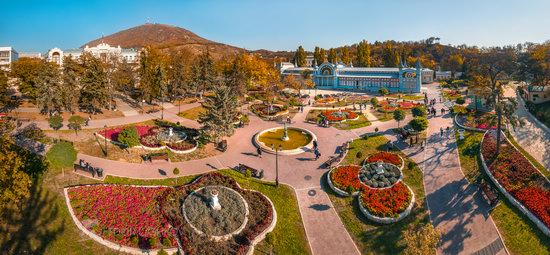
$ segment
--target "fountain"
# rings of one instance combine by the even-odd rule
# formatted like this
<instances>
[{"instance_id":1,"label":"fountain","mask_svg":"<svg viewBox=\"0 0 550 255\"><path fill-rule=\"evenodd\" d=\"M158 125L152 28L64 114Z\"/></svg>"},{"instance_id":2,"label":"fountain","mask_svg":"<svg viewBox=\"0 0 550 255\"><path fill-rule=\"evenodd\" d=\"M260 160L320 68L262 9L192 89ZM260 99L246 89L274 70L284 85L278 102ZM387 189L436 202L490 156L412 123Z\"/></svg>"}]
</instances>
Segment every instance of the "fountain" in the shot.
<instances>
[{"instance_id":1,"label":"fountain","mask_svg":"<svg viewBox=\"0 0 550 255\"><path fill-rule=\"evenodd\" d=\"M313 147L313 140L316 140L316 136L310 131L302 128L294 127L290 127L285 124L281 127L277 127L271 128L258 132L254 137L253 141L254 145L261 149L262 151L275 154L275 150L271 147L279 148L279 155L296 155L311 150Z\"/></svg>"},{"instance_id":2,"label":"fountain","mask_svg":"<svg viewBox=\"0 0 550 255\"><path fill-rule=\"evenodd\" d=\"M376 173L379 175L383 175L384 173L384 167L382 163L384 162L380 160L379 160L376 165Z\"/></svg>"}]
</instances>

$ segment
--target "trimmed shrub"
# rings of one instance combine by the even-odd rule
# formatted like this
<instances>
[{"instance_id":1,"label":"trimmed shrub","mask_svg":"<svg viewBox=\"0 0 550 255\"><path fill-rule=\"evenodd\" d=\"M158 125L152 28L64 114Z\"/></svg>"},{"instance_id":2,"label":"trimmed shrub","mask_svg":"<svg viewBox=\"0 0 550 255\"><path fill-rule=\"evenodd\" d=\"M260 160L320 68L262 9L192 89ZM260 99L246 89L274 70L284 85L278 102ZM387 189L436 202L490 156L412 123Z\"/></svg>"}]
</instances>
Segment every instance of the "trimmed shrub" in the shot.
<instances>
[{"instance_id":1,"label":"trimmed shrub","mask_svg":"<svg viewBox=\"0 0 550 255\"><path fill-rule=\"evenodd\" d=\"M413 161L409 161L407 166L409 170L410 170L414 169L416 165Z\"/></svg>"},{"instance_id":2,"label":"trimmed shrub","mask_svg":"<svg viewBox=\"0 0 550 255\"><path fill-rule=\"evenodd\" d=\"M245 173L245 177L250 178L252 174L250 169L246 169Z\"/></svg>"},{"instance_id":3,"label":"trimmed shrub","mask_svg":"<svg viewBox=\"0 0 550 255\"><path fill-rule=\"evenodd\" d=\"M456 103L460 105L463 105L465 103L465 99L462 97L460 97L456 99Z\"/></svg>"},{"instance_id":4,"label":"trimmed shrub","mask_svg":"<svg viewBox=\"0 0 550 255\"><path fill-rule=\"evenodd\" d=\"M137 130L135 126L132 126L124 128L118 136L117 140L121 143L128 147L132 147L140 145L140 138Z\"/></svg>"},{"instance_id":5,"label":"trimmed shrub","mask_svg":"<svg viewBox=\"0 0 550 255\"><path fill-rule=\"evenodd\" d=\"M358 159L363 157L363 155L361 151L358 151L356 154L356 158L358 158Z\"/></svg>"},{"instance_id":6,"label":"trimmed shrub","mask_svg":"<svg viewBox=\"0 0 550 255\"><path fill-rule=\"evenodd\" d=\"M173 169L173 174L175 175L179 175L180 173L180 171L177 167Z\"/></svg>"},{"instance_id":7,"label":"trimmed shrub","mask_svg":"<svg viewBox=\"0 0 550 255\"><path fill-rule=\"evenodd\" d=\"M157 255L169 255L165 250L161 248L157 253Z\"/></svg>"}]
</instances>

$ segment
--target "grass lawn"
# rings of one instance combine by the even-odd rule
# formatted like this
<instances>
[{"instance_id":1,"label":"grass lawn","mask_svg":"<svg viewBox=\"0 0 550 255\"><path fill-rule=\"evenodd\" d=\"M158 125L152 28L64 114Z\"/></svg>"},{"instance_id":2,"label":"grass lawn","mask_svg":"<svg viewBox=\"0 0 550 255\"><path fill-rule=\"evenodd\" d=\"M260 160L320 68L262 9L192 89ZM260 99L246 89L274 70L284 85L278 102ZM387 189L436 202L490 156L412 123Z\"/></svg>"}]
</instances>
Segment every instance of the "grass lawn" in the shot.
<instances>
[{"instance_id":1,"label":"grass lawn","mask_svg":"<svg viewBox=\"0 0 550 255\"><path fill-rule=\"evenodd\" d=\"M492 218L503 237L506 246L512 254L550 254L550 240L525 216L503 196L500 194L500 203L491 213ZM479 162L479 145L484 133L470 132L465 131L465 140L457 141L462 169L469 181L473 183L477 177L484 178L488 183L492 183L481 169Z\"/></svg>"},{"instance_id":2,"label":"grass lawn","mask_svg":"<svg viewBox=\"0 0 550 255\"><path fill-rule=\"evenodd\" d=\"M424 96L423 95L419 95L403 94L390 94L385 96L386 97L395 98L399 98L399 95L401 95L401 99L406 100L423 100L424 98Z\"/></svg>"},{"instance_id":3,"label":"grass lawn","mask_svg":"<svg viewBox=\"0 0 550 255\"><path fill-rule=\"evenodd\" d=\"M94 241L81 232L75 225L68 212L62 192L63 188L70 185L97 183L99 182L73 174L63 174L51 170L37 182L28 201L24 202L23 213L7 212L9 218L5 221L0 223L0 248L9 250L8 254L95 254L121 254ZM220 170L221 172L234 178L244 188L260 191L271 199L276 208L278 219L276 227L269 237L257 245L255 249L255 254L268 254L271 249L276 254L310 254L306 236L294 191L285 184L276 189L273 184L254 179L245 178L243 175L232 170ZM108 176L103 183L120 184L151 185L166 185L185 184L194 180L197 176L184 176L177 178L154 180L140 180Z\"/></svg>"},{"instance_id":4,"label":"grass lawn","mask_svg":"<svg viewBox=\"0 0 550 255\"><path fill-rule=\"evenodd\" d=\"M409 185L415 194L416 198L416 203L410 215L398 223L387 225L377 224L365 218L359 210L356 197L341 197L337 195L328 188L326 189L333 204L346 228L352 237L362 254L395 254L402 253L405 246L403 239L403 232L409 226L429 223L429 218L425 206L425 195L423 186L422 173L417 166L411 170L406 167L403 171L404 177L404 182ZM385 149L385 145L388 140L382 136L373 136L366 139L357 139L351 145L349 152L344 160L345 164L359 164L367 157L371 154ZM395 152L402 156L406 161L406 166L409 160L400 152ZM363 157L357 158L357 152L361 152ZM325 176L322 180L325 187L327 187Z\"/></svg>"},{"instance_id":5,"label":"grass lawn","mask_svg":"<svg viewBox=\"0 0 550 255\"><path fill-rule=\"evenodd\" d=\"M334 124L335 128L342 130L348 130L360 128L368 126L370 126L372 123L368 120L364 114L360 114L359 117L359 119L355 120L349 120L342 123Z\"/></svg>"},{"instance_id":6,"label":"grass lawn","mask_svg":"<svg viewBox=\"0 0 550 255\"><path fill-rule=\"evenodd\" d=\"M64 141L60 141L60 142L52 146L48 152L46 156L51 168L55 169L72 168L73 164L76 159L77 152L76 151L71 143Z\"/></svg>"},{"instance_id":7,"label":"grass lawn","mask_svg":"<svg viewBox=\"0 0 550 255\"><path fill-rule=\"evenodd\" d=\"M180 117L189 119L193 120L197 120L198 119L200 114L206 112L206 109L201 106L198 106L179 113L178 114Z\"/></svg>"},{"instance_id":8,"label":"grass lawn","mask_svg":"<svg viewBox=\"0 0 550 255\"><path fill-rule=\"evenodd\" d=\"M393 113L384 113L379 111L375 109L372 109L371 112L378 120L379 121L383 122L392 120L393 118Z\"/></svg>"}]
</instances>

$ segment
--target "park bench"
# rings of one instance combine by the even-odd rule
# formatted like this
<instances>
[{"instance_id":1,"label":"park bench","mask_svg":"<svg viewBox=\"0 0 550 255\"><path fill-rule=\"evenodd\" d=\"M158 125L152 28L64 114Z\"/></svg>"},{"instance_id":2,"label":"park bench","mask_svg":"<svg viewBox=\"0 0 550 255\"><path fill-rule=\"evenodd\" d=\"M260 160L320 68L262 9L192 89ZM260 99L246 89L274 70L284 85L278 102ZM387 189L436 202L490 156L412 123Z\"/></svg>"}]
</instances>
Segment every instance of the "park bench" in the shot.
<instances>
[{"instance_id":1,"label":"park bench","mask_svg":"<svg viewBox=\"0 0 550 255\"><path fill-rule=\"evenodd\" d=\"M482 180L478 182L478 183L482 191L483 196L488 202L491 207L494 208L498 203L499 202L498 193L494 188L485 181L483 180Z\"/></svg>"},{"instance_id":2,"label":"park bench","mask_svg":"<svg viewBox=\"0 0 550 255\"><path fill-rule=\"evenodd\" d=\"M94 167L90 164L81 159L80 159L78 164L74 164L74 171L82 171L88 173L92 175L92 177L96 177L101 178L103 177L103 169L98 167Z\"/></svg>"},{"instance_id":3,"label":"park bench","mask_svg":"<svg viewBox=\"0 0 550 255\"><path fill-rule=\"evenodd\" d=\"M150 161L148 162L159 161L169 161L169 158L167 153L150 153L143 156L142 156L144 161Z\"/></svg>"},{"instance_id":4,"label":"park bench","mask_svg":"<svg viewBox=\"0 0 550 255\"><path fill-rule=\"evenodd\" d=\"M245 174L247 170L249 170L251 174L251 176L256 178L261 179L263 178L264 174L263 170L258 170L256 169L243 164L239 164L235 170L236 170L244 175Z\"/></svg>"},{"instance_id":5,"label":"park bench","mask_svg":"<svg viewBox=\"0 0 550 255\"><path fill-rule=\"evenodd\" d=\"M151 109L145 112L149 114L158 112L161 110L155 109Z\"/></svg>"}]
</instances>

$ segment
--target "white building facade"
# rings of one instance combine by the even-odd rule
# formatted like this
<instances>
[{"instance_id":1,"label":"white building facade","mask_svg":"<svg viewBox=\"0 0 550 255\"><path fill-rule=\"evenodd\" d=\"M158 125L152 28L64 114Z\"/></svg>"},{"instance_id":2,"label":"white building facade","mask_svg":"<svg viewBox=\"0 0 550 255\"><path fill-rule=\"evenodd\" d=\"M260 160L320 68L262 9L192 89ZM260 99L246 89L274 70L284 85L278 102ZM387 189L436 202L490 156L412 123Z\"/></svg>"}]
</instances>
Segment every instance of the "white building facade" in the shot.
<instances>
[{"instance_id":1,"label":"white building facade","mask_svg":"<svg viewBox=\"0 0 550 255\"><path fill-rule=\"evenodd\" d=\"M49 62L53 62L63 66L63 59L66 55L73 59L78 60L82 54L86 53L86 52L90 53L95 57L99 58L103 61L107 61L109 59L113 56L118 57L120 61L124 60L129 63L136 63L139 58L139 52L135 49L127 49L119 47L113 47L106 43L102 43L96 46L90 48L87 44L84 48L62 50L58 48L54 48L48 51L48 55L47 58Z\"/></svg>"},{"instance_id":2,"label":"white building facade","mask_svg":"<svg viewBox=\"0 0 550 255\"><path fill-rule=\"evenodd\" d=\"M8 46L9 47L0 47L0 68L7 70L9 70L11 67L12 62L16 61L19 57L19 55L17 51L12 47Z\"/></svg>"}]
</instances>

